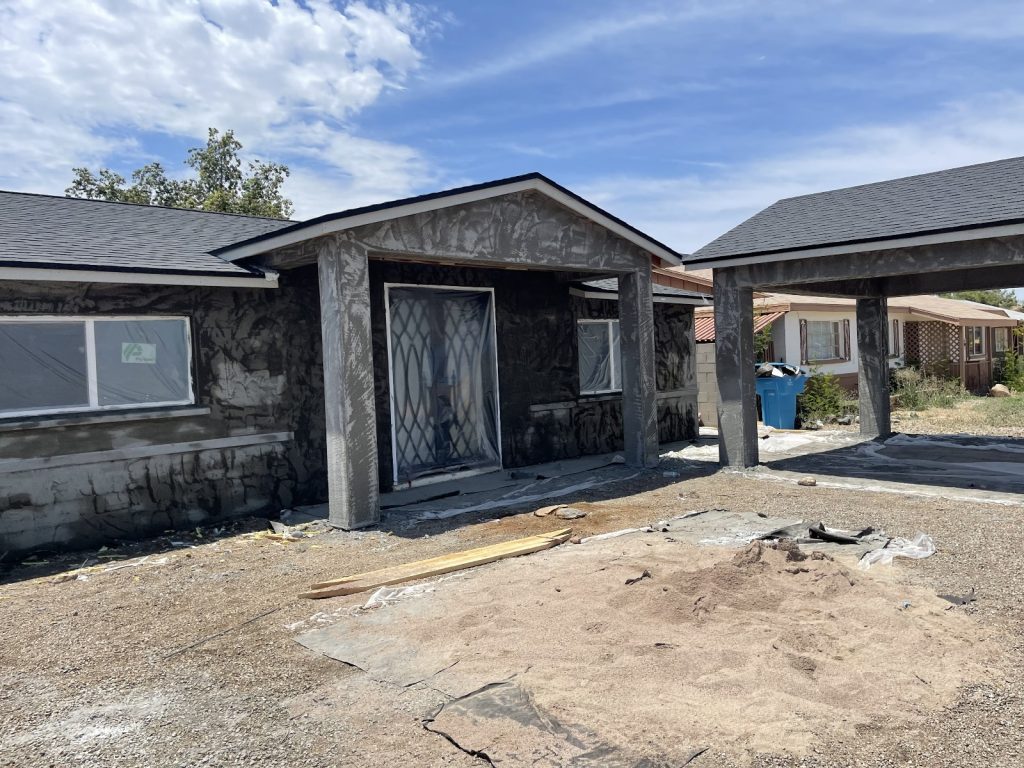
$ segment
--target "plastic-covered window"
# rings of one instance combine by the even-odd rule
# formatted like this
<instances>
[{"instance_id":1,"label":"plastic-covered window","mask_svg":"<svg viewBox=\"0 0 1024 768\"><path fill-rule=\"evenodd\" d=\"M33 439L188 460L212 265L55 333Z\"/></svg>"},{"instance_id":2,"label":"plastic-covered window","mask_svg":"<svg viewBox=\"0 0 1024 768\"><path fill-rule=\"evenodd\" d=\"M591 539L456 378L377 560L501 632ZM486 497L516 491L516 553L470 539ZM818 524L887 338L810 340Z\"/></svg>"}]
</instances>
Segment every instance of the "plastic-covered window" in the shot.
<instances>
[{"instance_id":1,"label":"plastic-covered window","mask_svg":"<svg viewBox=\"0 0 1024 768\"><path fill-rule=\"evenodd\" d=\"M98 405L105 406L182 402L190 399L188 340L184 321L178 319L156 320L97 320L95 326L95 338Z\"/></svg>"},{"instance_id":2,"label":"plastic-covered window","mask_svg":"<svg viewBox=\"0 0 1024 768\"><path fill-rule=\"evenodd\" d=\"M78 407L87 408L89 404L85 324L80 322L0 322L0 414L41 411L59 408Z\"/></svg>"},{"instance_id":3,"label":"plastic-covered window","mask_svg":"<svg viewBox=\"0 0 1024 768\"><path fill-rule=\"evenodd\" d=\"M190 342L188 322L183 318L0 318L0 417L192 403Z\"/></svg>"},{"instance_id":4,"label":"plastic-covered window","mask_svg":"<svg viewBox=\"0 0 1024 768\"><path fill-rule=\"evenodd\" d=\"M619 324L618 320L601 320L597 321L583 320L578 322L578 362L581 394L591 394L621 391L621 365Z\"/></svg>"}]
</instances>

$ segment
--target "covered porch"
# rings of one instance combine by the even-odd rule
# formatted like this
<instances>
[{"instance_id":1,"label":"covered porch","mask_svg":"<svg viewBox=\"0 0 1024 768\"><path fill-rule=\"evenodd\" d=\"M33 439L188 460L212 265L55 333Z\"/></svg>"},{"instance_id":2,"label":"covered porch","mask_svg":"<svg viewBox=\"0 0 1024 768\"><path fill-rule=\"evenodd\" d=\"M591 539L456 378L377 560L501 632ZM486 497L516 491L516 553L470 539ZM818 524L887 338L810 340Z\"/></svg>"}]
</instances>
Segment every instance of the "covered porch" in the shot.
<instances>
[{"instance_id":1,"label":"covered porch","mask_svg":"<svg viewBox=\"0 0 1024 768\"><path fill-rule=\"evenodd\" d=\"M696 430L696 393L692 349L692 306L704 297L671 287L652 290L652 267L679 261L676 253L537 174L323 217L230 248L220 255L275 271L316 269L321 330L327 482L331 523L349 530L379 522L382 492L463 478L495 470L620 449L628 467L656 466L659 440L679 439ZM587 372L576 340L581 322L599 351ZM672 354L656 355L656 341Z\"/></svg>"},{"instance_id":2,"label":"covered porch","mask_svg":"<svg viewBox=\"0 0 1024 768\"><path fill-rule=\"evenodd\" d=\"M1017 287L1024 283L1024 158L1013 159L779 201L697 252L686 266L714 269L717 380L719 385L720 464L736 468L758 465L753 344L753 291L773 290L796 294L850 298L856 300L856 339L859 350L858 390L861 434L871 438L891 435L888 352L888 298L961 290Z\"/></svg>"}]
</instances>

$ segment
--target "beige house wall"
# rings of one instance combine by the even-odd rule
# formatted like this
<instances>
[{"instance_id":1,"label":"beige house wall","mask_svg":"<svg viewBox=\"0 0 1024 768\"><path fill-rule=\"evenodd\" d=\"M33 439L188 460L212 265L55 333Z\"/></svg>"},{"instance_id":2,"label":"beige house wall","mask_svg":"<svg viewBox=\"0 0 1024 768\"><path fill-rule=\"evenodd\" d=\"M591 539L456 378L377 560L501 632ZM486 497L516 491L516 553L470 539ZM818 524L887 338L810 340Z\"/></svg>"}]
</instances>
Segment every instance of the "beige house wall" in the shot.
<instances>
[{"instance_id":1,"label":"beige house wall","mask_svg":"<svg viewBox=\"0 0 1024 768\"><path fill-rule=\"evenodd\" d=\"M698 394L698 410L702 424L706 426L717 427L717 407L719 395L715 367L715 343L697 343L696 367Z\"/></svg>"}]
</instances>

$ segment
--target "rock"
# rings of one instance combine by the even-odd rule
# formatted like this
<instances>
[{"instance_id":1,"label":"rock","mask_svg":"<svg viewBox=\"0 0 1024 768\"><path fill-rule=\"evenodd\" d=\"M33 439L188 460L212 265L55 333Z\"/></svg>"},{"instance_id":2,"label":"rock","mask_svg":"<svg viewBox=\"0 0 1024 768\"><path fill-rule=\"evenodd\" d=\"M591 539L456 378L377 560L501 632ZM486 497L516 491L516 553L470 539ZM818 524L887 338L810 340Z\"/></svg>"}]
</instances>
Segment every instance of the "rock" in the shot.
<instances>
[{"instance_id":1,"label":"rock","mask_svg":"<svg viewBox=\"0 0 1024 768\"><path fill-rule=\"evenodd\" d=\"M800 549L798 545L793 541L788 539L781 539L776 543L776 548L781 552L786 553L786 560L790 562L801 562L807 559L808 555Z\"/></svg>"},{"instance_id":2,"label":"rock","mask_svg":"<svg viewBox=\"0 0 1024 768\"><path fill-rule=\"evenodd\" d=\"M1001 384L996 384L991 388L989 392L990 396L995 397L1007 397L1011 396L1010 390L1005 385Z\"/></svg>"},{"instance_id":3,"label":"rock","mask_svg":"<svg viewBox=\"0 0 1024 768\"><path fill-rule=\"evenodd\" d=\"M807 487L812 487L816 486L816 479L811 476L806 476L797 481L797 485Z\"/></svg>"},{"instance_id":4,"label":"rock","mask_svg":"<svg viewBox=\"0 0 1024 768\"><path fill-rule=\"evenodd\" d=\"M557 518L565 520L572 520L582 518L588 514L584 511L576 508L569 507L565 507L558 510L554 513Z\"/></svg>"},{"instance_id":5,"label":"rock","mask_svg":"<svg viewBox=\"0 0 1024 768\"><path fill-rule=\"evenodd\" d=\"M852 414L847 414L837 419L836 423L840 425L852 425L854 418Z\"/></svg>"}]
</instances>

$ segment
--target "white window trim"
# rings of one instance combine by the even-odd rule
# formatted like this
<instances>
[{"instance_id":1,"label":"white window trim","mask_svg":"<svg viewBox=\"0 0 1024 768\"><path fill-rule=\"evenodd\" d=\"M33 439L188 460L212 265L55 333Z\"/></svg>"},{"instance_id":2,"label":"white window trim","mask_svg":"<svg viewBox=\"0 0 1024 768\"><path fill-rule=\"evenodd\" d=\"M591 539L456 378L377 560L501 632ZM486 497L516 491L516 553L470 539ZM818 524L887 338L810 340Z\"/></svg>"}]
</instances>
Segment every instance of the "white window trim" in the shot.
<instances>
[{"instance_id":1,"label":"white window trim","mask_svg":"<svg viewBox=\"0 0 1024 768\"><path fill-rule=\"evenodd\" d=\"M967 344L968 348L966 352L968 359L977 359L984 358L987 353L987 341L986 337L985 326L969 326L968 333ZM980 330L981 349L980 352L974 352L974 330Z\"/></svg>"},{"instance_id":2,"label":"white window trim","mask_svg":"<svg viewBox=\"0 0 1024 768\"><path fill-rule=\"evenodd\" d=\"M606 336L609 346L609 364L611 368L609 378L612 388L596 390L584 390L581 383L580 395L597 395L618 393L622 392L622 384L619 380L621 367L619 361L621 350L617 350L612 342L613 337L612 333L613 325L620 323L617 318L611 319L577 319L577 325L606 325Z\"/></svg>"},{"instance_id":3,"label":"white window trim","mask_svg":"<svg viewBox=\"0 0 1024 768\"><path fill-rule=\"evenodd\" d=\"M0 420L30 416L104 412L182 406L196 404L193 370L192 332L190 319L186 316L148 315L10 315L0 315L0 324L15 323L84 323L86 354L86 370L89 405L73 406L10 411L0 410ZM189 398L184 400L110 405L104 406L99 404L95 341L95 322L100 321L153 321L170 320L183 322L185 327L188 383Z\"/></svg>"},{"instance_id":4,"label":"white window trim","mask_svg":"<svg viewBox=\"0 0 1024 768\"><path fill-rule=\"evenodd\" d=\"M993 354L1003 354L1011 347L1011 329L1004 327L993 328ZM999 341L1002 340L1003 349L999 349Z\"/></svg>"}]
</instances>

